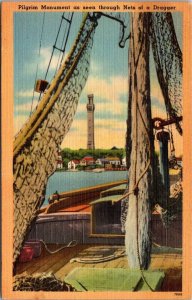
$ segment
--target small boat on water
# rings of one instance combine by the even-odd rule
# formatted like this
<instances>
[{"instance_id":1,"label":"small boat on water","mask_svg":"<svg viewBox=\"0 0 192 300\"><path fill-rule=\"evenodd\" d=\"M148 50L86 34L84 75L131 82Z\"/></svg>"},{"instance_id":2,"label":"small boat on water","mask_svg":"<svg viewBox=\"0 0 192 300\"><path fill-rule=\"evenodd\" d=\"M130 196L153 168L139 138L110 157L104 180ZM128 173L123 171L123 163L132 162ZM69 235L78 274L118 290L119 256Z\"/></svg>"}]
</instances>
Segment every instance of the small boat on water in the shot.
<instances>
[{"instance_id":1,"label":"small boat on water","mask_svg":"<svg viewBox=\"0 0 192 300\"><path fill-rule=\"evenodd\" d=\"M101 173L105 171L105 169L103 168L99 168L97 169L93 169L93 172L96 173Z\"/></svg>"},{"instance_id":2,"label":"small boat on water","mask_svg":"<svg viewBox=\"0 0 192 300\"><path fill-rule=\"evenodd\" d=\"M129 208L128 213L129 225L126 229L126 235L121 228L121 220L122 204L120 200L125 193L126 187L120 187L124 182L107 184L64 193L57 195L57 199L47 207L40 209L48 178L55 170L55 164L58 148L69 129L75 113L79 96L85 84L89 71L90 52L93 44L93 36L98 23L96 19L97 15L92 16L87 13L83 18L81 28L67 60L62 65L43 96L36 109L16 137L14 143L14 219L13 260L15 264L15 274L21 274L27 270L31 275L37 272L52 271L58 279L65 280L70 283L75 281L76 290L82 290L79 285L84 286L86 290L116 290L113 285L108 285L107 279L111 273L109 283L114 283L114 278L118 278L118 283L117 290L145 290L182 291L181 253L182 241L182 216L180 212L172 220L172 226L167 226L159 208L159 213L152 214L149 204L151 188L151 168L153 164L150 160L146 162L146 157L152 157L151 153L153 138L147 135L153 131L151 117L148 112L152 109L150 101L146 102L147 106L142 106L142 118L137 119L141 112L138 105L150 98L149 66L144 64L141 57L148 61L149 50L148 37L149 15L144 13L140 19L137 15L131 14L136 27L131 27L130 42L130 76L135 82L130 79L132 96L128 104L134 111L129 110L127 140L132 139L131 149L127 144L127 150L131 163L129 175L129 181L135 183L129 193ZM35 257L31 256L29 262L25 264L17 261L23 242L38 241L44 245L42 255ZM78 285L78 278L84 276L84 271L76 272L79 267L85 268L88 275L90 271L92 282L102 274L105 285L91 286L89 280ZM134 36L145 35L137 41L140 55L137 62L140 72L133 73L135 69L135 59ZM129 278L134 281L130 287L120 286L119 278ZM161 14L161 21L174 33L173 28L169 26L171 18ZM151 231L154 244L158 250L151 253ZM135 124L139 126L131 136L130 128L134 128ZM125 234L129 243L125 254ZM159 46L158 39L151 44ZM130 249L129 263L126 255ZM149 272L140 270L149 268ZM92 269L85 267L87 263ZM100 266L104 271L97 270ZM160 268L160 272L153 272ZM131 260L135 263L133 268ZM139 258L143 259L142 265ZM145 119L149 121L143 124Z\"/></svg>"}]
</instances>

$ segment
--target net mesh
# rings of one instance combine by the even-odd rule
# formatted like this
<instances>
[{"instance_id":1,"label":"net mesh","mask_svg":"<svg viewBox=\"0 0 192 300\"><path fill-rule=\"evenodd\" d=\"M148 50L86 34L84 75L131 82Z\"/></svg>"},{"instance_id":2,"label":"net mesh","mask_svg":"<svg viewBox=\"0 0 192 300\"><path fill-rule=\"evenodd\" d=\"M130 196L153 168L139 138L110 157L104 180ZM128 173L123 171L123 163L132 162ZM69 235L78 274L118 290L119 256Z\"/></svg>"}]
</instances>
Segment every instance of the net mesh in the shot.
<instances>
[{"instance_id":1,"label":"net mesh","mask_svg":"<svg viewBox=\"0 0 192 300\"><path fill-rule=\"evenodd\" d=\"M45 189L49 176L56 170L58 153L59 147L65 136L69 130L75 114L79 97L88 77L91 51L95 29L99 15L93 17L86 13L80 30L71 52L67 60L62 65L54 79L31 116L15 138L14 145L14 252L14 261L16 260L20 252L25 237L30 228L30 226L44 200ZM165 101L167 112L173 117L182 116L182 57L175 33L171 14L167 13L153 13L151 17L151 42L159 81ZM120 46L123 47L129 35L129 21L128 14L116 13L109 13L108 16L119 19L121 24L120 39ZM177 124L177 128L181 133L181 124ZM127 140L131 130L128 129Z\"/></svg>"},{"instance_id":2,"label":"net mesh","mask_svg":"<svg viewBox=\"0 0 192 300\"><path fill-rule=\"evenodd\" d=\"M158 80L161 88L165 103L166 110L169 116L175 119L176 123L176 127L179 133L182 134L182 127L181 122L177 122L177 117L182 116L182 55L177 39L174 27L174 25L171 13L151 13L150 16L151 20L150 27L150 40L152 47L153 55L155 63ZM132 146L131 131L132 133L131 122L131 115L132 95L133 94L129 93L128 110L128 114L130 117L127 122L126 148L127 164L127 168L129 169L131 164L130 157ZM122 230L124 233L125 224L128 212L129 199L127 198L122 201L121 206L121 218ZM129 74L129 85L131 85L132 78ZM131 69L131 64L129 64L129 73Z\"/></svg>"},{"instance_id":3,"label":"net mesh","mask_svg":"<svg viewBox=\"0 0 192 300\"><path fill-rule=\"evenodd\" d=\"M56 170L59 147L69 129L75 114L79 97L88 77L89 72L90 58L96 24L90 20L89 15L85 15L84 19L80 30L71 52L67 60L61 67L57 75L53 80L48 90L46 91L38 105L29 119L15 138L14 145L14 229L13 237L14 237L13 261L16 261L19 254L26 235L30 230L30 226L35 218L44 200L46 184L49 177Z\"/></svg>"},{"instance_id":4,"label":"net mesh","mask_svg":"<svg viewBox=\"0 0 192 300\"><path fill-rule=\"evenodd\" d=\"M169 116L176 120L178 117L182 116L182 55L177 39L174 27L174 25L171 13L151 13L151 32L150 36L151 40L153 54L156 67L157 75L164 99L167 112L168 112ZM181 123L176 122L176 126L180 134L182 133Z\"/></svg>"}]
</instances>

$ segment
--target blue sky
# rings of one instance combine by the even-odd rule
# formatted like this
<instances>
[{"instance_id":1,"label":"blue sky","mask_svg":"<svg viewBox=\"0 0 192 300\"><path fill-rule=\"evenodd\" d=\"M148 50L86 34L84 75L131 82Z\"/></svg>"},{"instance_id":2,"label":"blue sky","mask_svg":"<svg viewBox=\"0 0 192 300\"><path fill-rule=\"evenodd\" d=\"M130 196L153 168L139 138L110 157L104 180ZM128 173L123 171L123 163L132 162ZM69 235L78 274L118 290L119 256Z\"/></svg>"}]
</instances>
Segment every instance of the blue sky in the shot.
<instances>
[{"instance_id":1,"label":"blue sky","mask_svg":"<svg viewBox=\"0 0 192 300\"><path fill-rule=\"evenodd\" d=\"M86 148L87 125L86 120L86 111L87 93L94 93L95 111L95 143L97 148L109 148L113 146L124 147L126 130L127 108L128 74L128 41L123 49L118 46L119 32L119 23L106 18L102 17L96 30L91 57L90 74L88 80L80 98L76 115L70 131L62 144L62 147L68 147L76 149L81 148ZM38 62L38 78L44 78L47 67L60 22L61 18L61 13L45 13L44 28L42 39L40 57L39 54L39 44L42 27L43 17L43 13L36 12L28 13L30 12L17 13L14 14L14 108L15 134L28 117L30 112L36 71ZM151 94L153 106L153 116L165 116L165 112L162 95L157 80L152 57L151 60ZM79 12L74 15L68 46L66 52L68 53L78 31L82 16ZM181 33L182 25L181 14L176 13L174 17L175 25L180 45L182 46L182 37ZM59 52L55 52L56 54L50 69L50 75L47 79L50 81L54 73ZM35 93L34 103L33 109L37 102L38 94Z\"/></svg>"}]
</instances>

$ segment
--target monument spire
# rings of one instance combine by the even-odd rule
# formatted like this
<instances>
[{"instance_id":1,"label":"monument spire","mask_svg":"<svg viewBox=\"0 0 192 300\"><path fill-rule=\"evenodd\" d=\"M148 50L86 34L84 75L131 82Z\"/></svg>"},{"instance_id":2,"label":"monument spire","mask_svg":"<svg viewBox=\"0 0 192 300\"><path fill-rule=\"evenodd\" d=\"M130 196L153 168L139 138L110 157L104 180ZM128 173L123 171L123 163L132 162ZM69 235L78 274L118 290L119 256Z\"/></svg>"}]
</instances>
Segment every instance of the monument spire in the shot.
<instances>
[{"instance_id":1,"label":"monument spire","mask_svg":"<svg viewBox=\"0 0 192 300\"><path fill-rule=\"evenodd\" d=\"M95 106L93 102L94 95L93 94L89 94L88 96L87 111L87 149L95 149L94 134L94 114Z\"/></svg>"}]
</instances>

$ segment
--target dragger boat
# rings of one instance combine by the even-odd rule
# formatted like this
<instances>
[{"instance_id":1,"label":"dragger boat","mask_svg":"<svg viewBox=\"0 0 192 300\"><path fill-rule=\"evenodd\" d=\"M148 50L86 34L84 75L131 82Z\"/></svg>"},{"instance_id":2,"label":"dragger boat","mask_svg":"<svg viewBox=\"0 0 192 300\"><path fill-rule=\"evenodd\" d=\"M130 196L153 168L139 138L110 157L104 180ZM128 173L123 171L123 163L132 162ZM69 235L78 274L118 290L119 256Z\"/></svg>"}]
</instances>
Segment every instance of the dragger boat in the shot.
<instances>
[{"instance_id":1,"label":"dragger boat","mask_svg":"<svg viewBox=\"0 0 192 300\"><path fill-rule=\"evenodd\" d=\"M56 279L64 281L78 291L182 291L182 224L181 211L177 211L178 203L182 203L181 190L177 193L177 200L171 203L168 190L170 181L174 183L179 175L169 176L167 145L168 135L164 135L164 126L175 123L179 133L182 133L181 122L182 118L181 93L182 57L176 37L171 13L130 13L130 35L126 37L127 24L125 14L117 13L86 13L77 37L68 58L64 61L50 84L43 81L38 82L37 87L42 96L38 105L15 138L14 146L14 224L13 257L15 281L22 277L33 276L37 273L53 273ZM48 177L55 171L58 148L69 129L73 119L81 92L88 77L90 56L95 31L101 17L107 17L119 22L121 26L120 47L129 37L129 72L128 122L126 148L129 173L129 181L114 182L106 184L59 194L59 199L42 209ZM151 114L149 75L149 46L151 42L160 84L169 116L168 121L156 120L153 124ZM162 205L164 209L159 205L153 210L152 192L155 184L159 187L159 182L155 182L156 176L153 140L153 125L155 129L162 132L158 135L160 146L160 174L163 198ZM174 76L170 74L174 71L165 67L169 58L175 65ZM169 88L174 81L178 101ZM175 217L168 215L170 206L176 208ZM159 60L159 49L163 50L165 55ZM15 290L21 290L21 285L15 284ZM70 29L72 17L67 20ZM169 220L173 226L168 226ZM172 37L167 40L167 35Z\"/></svg>"}]
</instances>

